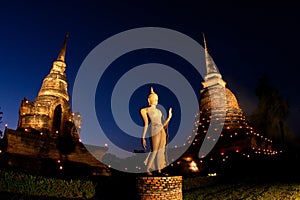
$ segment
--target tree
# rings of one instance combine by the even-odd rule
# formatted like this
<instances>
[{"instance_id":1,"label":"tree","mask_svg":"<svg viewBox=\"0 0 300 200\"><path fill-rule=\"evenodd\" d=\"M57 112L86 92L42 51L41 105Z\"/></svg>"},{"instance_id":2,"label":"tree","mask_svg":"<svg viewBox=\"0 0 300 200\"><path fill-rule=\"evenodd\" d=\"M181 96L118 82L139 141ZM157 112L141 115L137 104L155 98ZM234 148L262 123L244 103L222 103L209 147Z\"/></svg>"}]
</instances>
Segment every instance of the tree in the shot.
<instances>
[{"instance_id":1,"label":"tree","mask_svg":"<svg viewBox=\"0 0 300 200\"><path fill-rule=\"evenodd\" d=\"M6 148L7 146L7 138L3 137L3 133L1 129L0 130L0 156L2 151L3 152ZM0 129L1 127L3 117L3 113L4 112L0 111ZM1 106L0 108L1 110Z\"/></svg>"},{"instance_id":2,"label":"tree","mask_svg":"<svg viewBox=\"0 0 300 200\"><path fill-rule=\"evenodd\" d=\"M289 114L289 107L288 103L284 98L284 97L280 95L278 91L275 87L270 85L268 77L265 73L259 80L255 93L259 100L258 106L250 117L250 121L252 122L254 127L261 132L264 133L273 138L273 140L280 142L282 147L283 147L285 143L286 127L286 121Z\"/></svg>"},{"instance_id":3,"label":"tree","mask_svg":"<svg viewBox=\"0 0 300 200\"><path fill-rule=\"evenodd\" d=\"M3 113L4 112L0 111L0 128L1 128ZM2 137L2 133L1 129L0 130L0 139ZM1 110L1 106L0 108Z\"/></svg>"}]
</instances>

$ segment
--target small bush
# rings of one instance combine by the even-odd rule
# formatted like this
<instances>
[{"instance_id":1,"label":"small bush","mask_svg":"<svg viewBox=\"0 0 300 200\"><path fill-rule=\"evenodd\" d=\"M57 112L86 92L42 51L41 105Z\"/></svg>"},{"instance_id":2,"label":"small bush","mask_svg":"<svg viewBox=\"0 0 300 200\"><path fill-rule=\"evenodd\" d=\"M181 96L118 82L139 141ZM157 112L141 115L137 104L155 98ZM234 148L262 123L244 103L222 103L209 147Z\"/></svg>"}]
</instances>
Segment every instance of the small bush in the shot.
<instances>
[{"instance_id":1,"label":"small bush","mask_svg":"<svg viewBox=\"0 0 300 200\"><path fill-rule=\"evenodd\" d=\"M55 178L51 178L39 176L35 176L19 172L8 171L4 170L0 170L0 182L1 186L0 188L0 192L6 192L26 195L37 196L42 196L62 198L92 198L95 194L95 187L91 180L64 180Z\"/></svg>"}]
</instances>

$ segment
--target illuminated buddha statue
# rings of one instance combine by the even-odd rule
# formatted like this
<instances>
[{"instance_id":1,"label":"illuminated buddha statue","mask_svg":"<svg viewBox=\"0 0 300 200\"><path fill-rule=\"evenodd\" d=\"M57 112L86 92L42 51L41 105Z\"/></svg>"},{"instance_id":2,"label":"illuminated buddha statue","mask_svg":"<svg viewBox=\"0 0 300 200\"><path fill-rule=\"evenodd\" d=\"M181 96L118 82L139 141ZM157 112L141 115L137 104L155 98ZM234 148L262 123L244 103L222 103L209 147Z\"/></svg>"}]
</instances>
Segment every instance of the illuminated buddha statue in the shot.
<instances>
[{"instance_id":1,"label":"illuminated buddha statue","mask_svg":"<svg viewBox=\"0 0 300 200\"><path fill-rule=\"evenodd\" d=\"M142 118L144 122L144 128L142 134L142 145L145 150L146 148L146 140L145 138L149 124L150 124L150 138L151 150L146 159L144 163L145 163L147 172L148 175L152 175L151 171L157 169L158 173L162 173L161 171L166 165L166 158L165 151L167 143L167 135L166 128L172 116L172 108L169 109L168 117L163 123L163 116L161 111L156 107L158 103L158 95L154 92L151 86L151 92L148 97L149 107L142 108L140 111Z\"/></svg>"}]
</instances>

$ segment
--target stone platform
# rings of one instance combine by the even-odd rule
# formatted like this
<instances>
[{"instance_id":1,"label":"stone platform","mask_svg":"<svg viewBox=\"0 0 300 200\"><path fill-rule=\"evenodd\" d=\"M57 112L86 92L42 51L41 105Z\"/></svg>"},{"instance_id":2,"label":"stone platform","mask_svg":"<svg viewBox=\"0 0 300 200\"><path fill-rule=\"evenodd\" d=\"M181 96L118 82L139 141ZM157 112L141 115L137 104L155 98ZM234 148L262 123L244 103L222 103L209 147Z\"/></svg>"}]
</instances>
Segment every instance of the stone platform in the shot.
<instances>
[{"instance_id":1,"label":"stone platform","mask_svg":"<svg viewBox=\"0 0 300 200\"><path fill-rule=\"evenodd\" d=\"M137 177L136 179L136 183L138 200L181 200L183 199L182 192L182 176L170 176L154 177L150 176L148 177Z\"/></svg>"}]
</instances>

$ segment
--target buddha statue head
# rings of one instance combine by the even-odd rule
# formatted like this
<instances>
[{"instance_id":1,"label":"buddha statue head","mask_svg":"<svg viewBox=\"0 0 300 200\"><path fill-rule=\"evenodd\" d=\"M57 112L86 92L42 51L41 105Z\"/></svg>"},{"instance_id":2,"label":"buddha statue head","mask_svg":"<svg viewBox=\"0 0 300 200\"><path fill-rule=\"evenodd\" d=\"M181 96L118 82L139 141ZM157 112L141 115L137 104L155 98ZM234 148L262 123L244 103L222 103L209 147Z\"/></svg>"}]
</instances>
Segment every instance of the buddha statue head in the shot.
<instances>
[{"instance_id":1,"label":"buddha statue head","mask_svg":"<svg viewBox=\"0 0 300 200\"><path fill-rule=\"evenodd\" d=\"M154 91L152 87L151 86L150 93L148 96L148 102L150 106L153 105L157 105L158 103L158 96Z\"/></svg>"}]
</instances>

